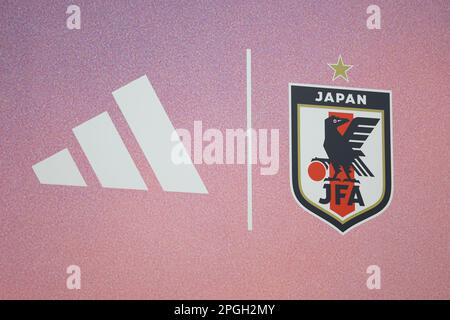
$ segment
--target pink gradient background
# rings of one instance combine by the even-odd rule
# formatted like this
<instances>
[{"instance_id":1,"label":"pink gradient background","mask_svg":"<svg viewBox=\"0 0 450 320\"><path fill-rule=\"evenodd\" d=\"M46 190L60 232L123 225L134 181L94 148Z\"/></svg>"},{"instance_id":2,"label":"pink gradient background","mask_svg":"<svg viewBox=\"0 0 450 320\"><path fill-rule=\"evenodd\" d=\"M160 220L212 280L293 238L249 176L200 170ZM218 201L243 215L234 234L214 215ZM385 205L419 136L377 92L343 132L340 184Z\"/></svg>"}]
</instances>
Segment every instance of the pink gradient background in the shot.
<instances>
[{"instance_id":1,"label":"pink gradient background","mask_svg":"<svg viewBox=\"0 0 450 320\"><path fill-rule=\"evenodd\" d=\"M449 27L450 17L448 1L375 1L382 9L382 30L366 29L366 8L373 1L129 1L76 1L2 1L0 8L0 93L0 174L0 298L91 299L95 298L198 299L309 299L450 298L449 165ZM301 209L290 191L288 82L393 90L394 192L391 205L383 214L343 235ZM252 48L254 128L280 128L280 172L273 176L262 176L254 169L254 232L246 231L246 166L197 166L210 195L194 195L163 192L112 97L110 92L147 73L176 128L193 128L193 120L202 120L204 128L245 128L245 48ZM102 189L70 129L104 111L108 111L150 188L149 192ZM68 146L89 187L83 188L40 185L30 166ZM326 63L335 62L339 54L354 67L349 72L350 82L331 81L332 71ZM66 7L74 2L82 8L82 30L72 32L65 27ZM66 290L66 267L72 263L82 267L82 290ZM382 290L368 290L366 268L375 263L382 269Z\"/></svg>"}]
</instances>

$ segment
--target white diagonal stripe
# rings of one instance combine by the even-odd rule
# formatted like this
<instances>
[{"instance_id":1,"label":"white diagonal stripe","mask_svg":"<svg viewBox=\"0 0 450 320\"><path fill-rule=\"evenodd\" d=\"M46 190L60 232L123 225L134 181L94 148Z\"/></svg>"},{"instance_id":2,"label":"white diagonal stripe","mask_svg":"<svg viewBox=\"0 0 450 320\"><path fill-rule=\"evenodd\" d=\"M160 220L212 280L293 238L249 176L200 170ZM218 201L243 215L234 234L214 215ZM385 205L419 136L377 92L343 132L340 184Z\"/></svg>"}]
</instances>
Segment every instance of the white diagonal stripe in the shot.
<instances>
[{"instance_id":1,"label":"white diagonal stripe","mask_svg":"<svg viewBox=\"0 0 450 320\"><path fill-rule=\"evenodd\" d=\"M97 177L103 187L112 188L147 190L147 187L119 134L107 112L105 112L93 118L74 128L73 131Z\"/></svg>"},{"instance_id":2,"label":"white diagonal stripe","mask_svg":"<svg viewBox=\"0 0 450 320\"><path fill-rule=\"evenodd\" d=\"M152 168L153 169L160 184L165 191L174 192L207 193L207 190L202 181L196 169L192 163L175 164L172 160L171 153L174 144L179 143L179 139L171 140L171 137L175 130L147 76L143 76L113 92L113 95L118 105Z\"/></svg>"},{"instance_id":3,"label":"white diagonal stripe","mask_svg":"<svg viewBox=\"0 0 450 320\"><path fill-rule=\"evenodd\" d=\"M32 166L32 168L39 180L41 184L74 186L87 186L81 174L68 149L63 149L63 150L47 158Z\"/></svg>"}]
</instances>

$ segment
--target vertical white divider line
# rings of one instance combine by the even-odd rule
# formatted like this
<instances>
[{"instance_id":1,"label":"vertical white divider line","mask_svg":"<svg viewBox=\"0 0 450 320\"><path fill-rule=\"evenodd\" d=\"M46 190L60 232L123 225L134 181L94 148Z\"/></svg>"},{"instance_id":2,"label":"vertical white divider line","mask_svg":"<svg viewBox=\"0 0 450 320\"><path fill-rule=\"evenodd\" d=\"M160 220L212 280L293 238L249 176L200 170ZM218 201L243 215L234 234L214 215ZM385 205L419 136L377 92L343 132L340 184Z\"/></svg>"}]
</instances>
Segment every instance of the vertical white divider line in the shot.
<instances>
[{"instance_id":1,"label":"vertical white divider line","mask_svg":"<svg viewBox=\"0 0 450 320\"><path fill-rule=\"evenodd\" d=\"M247 122L247 225L248 231L253 231L252 193L252 123L251 100L252 96L251 67L251 49L247 49L246 52L246 100Z\"/></svg>"}]
</instances>

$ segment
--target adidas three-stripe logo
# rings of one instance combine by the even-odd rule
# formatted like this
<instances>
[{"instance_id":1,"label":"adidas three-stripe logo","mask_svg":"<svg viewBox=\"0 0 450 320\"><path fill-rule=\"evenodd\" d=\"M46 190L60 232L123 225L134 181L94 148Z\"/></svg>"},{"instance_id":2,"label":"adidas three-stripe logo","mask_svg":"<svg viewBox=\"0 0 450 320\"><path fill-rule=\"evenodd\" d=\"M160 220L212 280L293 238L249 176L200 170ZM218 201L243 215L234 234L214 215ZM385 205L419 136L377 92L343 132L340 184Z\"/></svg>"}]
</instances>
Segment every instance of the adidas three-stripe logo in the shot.
<instances>
[{"instance_id":1,"label":"adidas three-stripe logo","mask_svg":"<svg viewBox=\"0 0 450 320\"><path fill-rule=\"evenodd\" d=\"M180 139L173 126L147 76L143 76L116 90L112 94L131 130L164 191L171 192L208 193L204 184L192 162L188 164L174 164L171 159L171 150L174 143L179 143ZM147 186L142 177L108 113L105 112L73 128L73 132L89 162L102 187L109 188L147 190ZM73 186L86 186L86 183L68 149L65 149L32 166L35 173L41 184Z\"/></svg>"}]
</instances>

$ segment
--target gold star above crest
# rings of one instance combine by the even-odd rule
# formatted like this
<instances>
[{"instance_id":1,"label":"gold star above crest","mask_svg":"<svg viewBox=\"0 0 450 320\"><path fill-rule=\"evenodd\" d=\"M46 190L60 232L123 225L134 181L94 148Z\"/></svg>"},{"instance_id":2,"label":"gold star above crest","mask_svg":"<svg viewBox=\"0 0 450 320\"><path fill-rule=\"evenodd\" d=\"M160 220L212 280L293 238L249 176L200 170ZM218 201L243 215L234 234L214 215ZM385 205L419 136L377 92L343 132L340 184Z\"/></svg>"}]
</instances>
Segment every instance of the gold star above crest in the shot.
<instances>
[{"instance_id":1,"label":"gold star above crest","mask_svg":"<svg viewBox=\"0 0 450 320\"><path fill-rule=\"evenodd\" d=\"M343 60L341 55L340 54L338 60L337 64L328 64L328 66L334 70L333 81L338 78L341 77L348 82L349 81L347 73L353 66L354 65L348 65L344 64Z\"/></svg>"}]
</instances>

